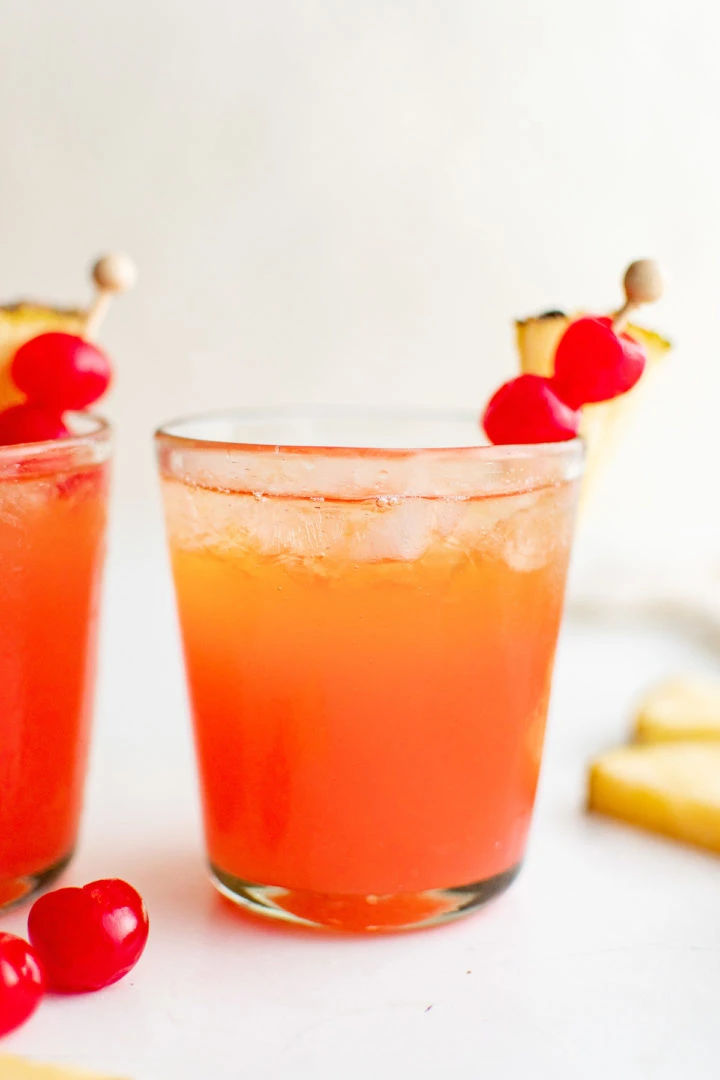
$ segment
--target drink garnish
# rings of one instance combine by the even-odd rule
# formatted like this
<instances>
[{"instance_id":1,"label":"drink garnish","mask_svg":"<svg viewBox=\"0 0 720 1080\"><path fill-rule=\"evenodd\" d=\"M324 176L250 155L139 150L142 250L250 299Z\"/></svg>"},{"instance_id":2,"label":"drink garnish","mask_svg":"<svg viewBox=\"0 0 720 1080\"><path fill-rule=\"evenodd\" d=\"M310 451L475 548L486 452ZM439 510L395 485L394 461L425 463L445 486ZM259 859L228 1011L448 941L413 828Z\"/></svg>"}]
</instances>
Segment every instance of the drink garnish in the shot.
<instances>
[{"instance_id":1,"label":"drink garnish","mask_svg":"<svg viewBox=\"0 0 720 1080\"><path fill-rule=\"evenodd\" d=\"M83 410L98 400L106 392L111 380L111 368L109 360L97 346L81 337L66 333L52 331L32 338L18 349L11 364L11 376L16 385L33 405L56 410L61 413L67 410Z\"/></svg>"},{"instance_id":2,"label":"drink garnish","mask_svg":"<svg viewBox=\"0 0 720 1080\"><path fill-rule=\"evenodd\" d=\"M44 974L39 960L32 946L26 941L10 933L0 933L0 1037L11 1032L23 1024L36 1010L44 993L45 987Z\"/></svg>"},{"instance_id":3,"label":"drink garnish","mask_svg":"<svg viewBox=\"0 0 720 1080\"><path fill-rule=\"evenodd\" d=\"M69 435L69 430L63 420L60 412L47 407L28 402L11 406L0 413L0 445L11 445L61 439Z\"/></svg>"},{"instance_id":4,"label":"drink garnish","mask_svg":"<svg viewBox=\"0 0 720 1080\"><path fill-rule=\"evenodd\" d=\"M0 933L0 1037L16 1029L33 1015L46 991L68 994L95 991L119 981L135 966L145 948L149 931L149 920L142 898L132 886L120 879L105 879L92 882L80 888L61 888L45 894L34 903L28 917L28 941L8 933Z\"/></svg>"},{"instance_id":5,"label":"drink garnish","mask_svg":"<svg viewBox=\"0 0 720 1080\"><path fill-rule=\"evenodd\" d=\"M524 374L502 385L491 399L484 414L483 425L488 438L495 444L513 444L538 443L570 440L578 435L581 417L578 411L570 407L555 393L550 379L538 375Z\"/></svg>"},{"instance_id":6,"label":"drink garnish","mask_svg":"<svg viewBox=\"0 0 720 1080\"><path fill-rule=\"evenodd\" d=\"M624 277L625 303L613 316L584 316L569 323L556 345L552 367L545 377L542 393L537 387L533 390L539 405L543 420L533 418L527 390L515 386L528 378L526 373L504 384L492 398L483 416L483 426L490 441L496 443L552 441L568 440L574 423L558 406L577 412L587 405L610 401L626 393L636 385L645 370L647 359L645 345L625 329L630 315L642 304L655 302L662 295L662 279L657 264L650 260L639 260L629 266ZM562 313L553 312L544 317L550 330L556 320L566 323ZM562 418L559 423L546 423L547 416ZM579 414L574 434L581 428ZM544 434L544 439L535 438L536 433Z\"/></svg>"},{"instance_id":7,"label":"drink garnish","mask_svg":"<svg viewBox=\"0 0 720 1080\"><path fill-rule=\"evenodd\" d=\"M4 363L0 381L0 402L6 406L0 413L0 446L62 438L70 433L63 419L64 412L85 410L106 392L112 377L111 365L107 357L90 339L96 332L112 297L133 287L136 275L134 264L126 255L114 254L100 258L91 270L96 294L86 311L62 311L24 304L0 310L0 320L7 320L11 327L10 340L14 345ZM23 336L23 321L28 323L29 333Z\"/></svg>"},{"instance_id":8,"label":"drink garnish","mask_svg":"<svg viewBox=\"0 0 720 1080\"><path fill-rule=\"evenodd\" d=\"M555 355L554 375L551 382L554 392L570 407L578 409L585 405L608 401L632 389L643 374L647 359L644 347L624 332L617 332L610 317L588 316L571 323L559 343Z\"/></svg>"},{"instance_id":9,"label":"drink garnish","mask_svg":"<svg viewBox=\"0 0 720 1080\"><path fill-rule=\"evenodd\" d=\"M62 888L46 894L38 899L31 908L28 920L29 938L43 966L48 989L59 993L82 993L101 989L116 982L127 974L137 963L146 945L149 928L148 916L142 899L136 890L126 882L119 879L106 879L92 882L81 888Z\"/></svg>"}]
</instances>

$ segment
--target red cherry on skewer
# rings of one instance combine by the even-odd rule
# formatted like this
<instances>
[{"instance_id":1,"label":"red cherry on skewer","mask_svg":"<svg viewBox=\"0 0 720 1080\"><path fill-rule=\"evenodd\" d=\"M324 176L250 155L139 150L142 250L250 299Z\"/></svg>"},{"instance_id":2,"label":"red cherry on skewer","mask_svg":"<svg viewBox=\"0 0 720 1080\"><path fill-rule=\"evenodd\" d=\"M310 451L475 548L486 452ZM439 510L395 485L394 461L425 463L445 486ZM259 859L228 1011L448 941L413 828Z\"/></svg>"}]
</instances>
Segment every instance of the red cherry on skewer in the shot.
<instances>
[{"instance_id":1,"label":"red cherry on skewer","mask_svg":"<svg viewBox=\"0 0 720 1080\"><path fill-rule=\"evenodd\" d=\"M60 414L54 409L31 403L24 403L7 408L0 412L0 445L12 445L39 442L64 438L70 434Z\"/></svg>"},{"instance_id":2,"label":"red cherry on skewer","mask_svg":"<svg viewBox=\"0 0 720 1080\"><path fill-rule=\"evenodd\" d=\"M493 444L521 444L566 441L577 436L580 424L580 415L566 404L555 394L550 380L539 375L525 374L504 383L492 397L484 413L482 422L486 435Z\"/></svg>"},{"instance_id":3,"label":"red cherry on skewer","mask_svg":"<svg viewBox=\"0 0 720 1080\"><path fill-rule=\"evenodd\" d=\"M11 376L14 383L33 403L50 406L59 411L84 409L102 396L109 386L112 372L109 360L97 346L78 336L62 332L49 332L37 336L24 343L16 352L11 365Z\"/></svg>"},{"instance_id":4,"label":"red cherry on skewer","mask_svg":"<svg viewBox=\"0 0 720 1080\"><path fill-rule=\"evenodd\" d=\"M26 1021L36 1010L44 993L45 983L43 971L35 950L23 939L8 933L0 933L0 1037L14 1030Z\"/></svg>"},{"instance_id":5,"label":"red cherry on skewer","mask_svg":"<svg viewBox=\"0 0 720 1080\"><path fill-rule=\"evenodd\" d=\"M98 990L119 980L133 968L142 954L148 937L149 921L142 899L133 887L118 878L91 882L82 888L64 888L48 893L37 900L31 909L28 921L29 936L44 968L48 989L63 993L78 993Z\"/></svg>"},{"instance_id":6,"label":"red cherry on skewer","mask_svg":"<svg viewBox=\"0 0 720 1080\"><path fill-rule=\"evenodd\" d=\"M553 390L566 404L575 409L587 404L611 400L631 390L642 376L646 363L644 347L626 333L616 333L611 317L582 317L569 325L556 349L554 376L552 380Z\"/></svg>"}]
</instances>

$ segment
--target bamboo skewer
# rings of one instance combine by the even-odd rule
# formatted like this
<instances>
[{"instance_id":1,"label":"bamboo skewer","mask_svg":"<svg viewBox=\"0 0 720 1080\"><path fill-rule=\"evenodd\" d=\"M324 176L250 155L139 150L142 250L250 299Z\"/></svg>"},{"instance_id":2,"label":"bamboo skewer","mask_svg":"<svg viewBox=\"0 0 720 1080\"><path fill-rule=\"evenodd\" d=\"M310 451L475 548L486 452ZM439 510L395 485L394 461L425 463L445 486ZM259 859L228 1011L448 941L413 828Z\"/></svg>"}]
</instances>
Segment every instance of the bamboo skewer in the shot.
<instances>
[{"instance_id":1,"label":"bamboo skewer","mask_svg":"<svg viewBox=\"0 0 720 1080\"><path fill-rule=\"evenodd\" d=\"M634 262L629 265L626 271L623 282L626 298L624 304L613 317L613 328L618 333L624 329L635 310L644 304L656 302L662 295L664 287L663 279L658 264L652 259L642 259Z\"/></svg>"},{"instance_id":2,"label":"bamboo skewer","mask_svg":"<svg viewBox=\"0 0 720 1080\"><path fill-rule=\"evenodd\" d=\"M113 253L99 258L92 268L92 278L96 288L96 294L87 311L85 319L85 336L89 338L93 337L106 313L113 296L126 292L134 287L137 276L135 264L127 255L120 253Z\"/></svg>"}]
</instances>

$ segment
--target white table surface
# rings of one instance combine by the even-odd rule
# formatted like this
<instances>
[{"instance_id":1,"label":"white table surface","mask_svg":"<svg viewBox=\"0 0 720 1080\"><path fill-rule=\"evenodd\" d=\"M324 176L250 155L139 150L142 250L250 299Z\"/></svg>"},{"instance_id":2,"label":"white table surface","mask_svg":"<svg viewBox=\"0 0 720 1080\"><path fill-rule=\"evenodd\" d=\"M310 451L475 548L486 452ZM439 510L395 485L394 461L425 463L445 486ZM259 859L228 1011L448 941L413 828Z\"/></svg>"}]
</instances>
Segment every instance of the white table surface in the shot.
<instances>
[{"instance_id":1,"label":"white table surface","mask_svg":"<svg viewBox=\"0 0 720 1080\"><path fill-rule=\"evenodd\" d=\"M95 743L82 842L64 882L78 884L102 876L123 876L138 887L150 908L151 936L144 958L124 983L92 996L48 999L30 1023L0 1044L0 1051L142 1080L238 1080L245 1078L457 1077L667 1080L717 1078L720 1067L720 859L590 816L582 811L585 762L595 751L624 739L632 699L645 684L678 668L712 669L717 660L690 642L661 629L582 626L568 620L560 646L545 763L528 860L512 890L473 916L433 931L385 937L344 937L289 930L243 917L217 898L204 873L190 739L168 578L159 537L153 533L116 546L109 566ZM26 909L0 919L2 929L24 933Z\"/></svg>"}]
</instances>

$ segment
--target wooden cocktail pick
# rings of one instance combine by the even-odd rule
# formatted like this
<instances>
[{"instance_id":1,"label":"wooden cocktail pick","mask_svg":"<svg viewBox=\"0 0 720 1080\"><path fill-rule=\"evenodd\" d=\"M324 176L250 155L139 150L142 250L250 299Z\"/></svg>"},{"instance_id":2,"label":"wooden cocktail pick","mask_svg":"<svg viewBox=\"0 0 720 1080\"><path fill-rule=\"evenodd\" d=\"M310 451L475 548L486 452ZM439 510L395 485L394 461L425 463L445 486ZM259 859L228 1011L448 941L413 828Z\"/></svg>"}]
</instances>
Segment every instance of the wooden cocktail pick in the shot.
<instances>
[{"instance_id":1,"label":"wooden cocktail pick","mask_svg":"<svg viewBox=\"0 0 720 1080\"><path fill-rule=\"evenodd\" d=\"M636 309L644 304L656 302L662 296L664 284L661 272L657 263L650 259L641 259L630 264L626 271L623 282L626 300L622 307L613 317L613 327L616 332L622 331Z\"/></svg>"},{"instance_id":2,"label":"wooden cocktail pick","mask_svg":"<svg viewBox=\"0 0 720 1080\"><path fill-rule=\"evenodd\" d=\"M96 294L88 309L85 322L85 333L88 338L94 336L107 310L113 295L129 291L135 285L137 273L135 265L130 257L122 253L111 253L98 259L92 269L92 278L96 288Z\"/></svg>"}]
</instances>

